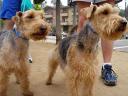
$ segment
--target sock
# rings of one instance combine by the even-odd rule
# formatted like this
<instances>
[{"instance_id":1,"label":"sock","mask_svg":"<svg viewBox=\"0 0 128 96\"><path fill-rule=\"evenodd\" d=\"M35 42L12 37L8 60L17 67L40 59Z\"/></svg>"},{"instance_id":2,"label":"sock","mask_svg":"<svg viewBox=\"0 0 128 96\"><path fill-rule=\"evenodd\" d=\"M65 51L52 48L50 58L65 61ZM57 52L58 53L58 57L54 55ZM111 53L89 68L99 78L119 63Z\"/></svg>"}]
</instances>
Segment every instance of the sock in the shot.
<instances>
[{"instance_id":1,"label":"sock","mask_svg":"<svg viewBox=\"0 0 128 96\"><path fill-rule=\"evenodd\" d=\"M109 65L112 66L112 64L110 63L103 63L102 68L103 68L103 70L105 65Z\"/></svg>"}]
</instances>

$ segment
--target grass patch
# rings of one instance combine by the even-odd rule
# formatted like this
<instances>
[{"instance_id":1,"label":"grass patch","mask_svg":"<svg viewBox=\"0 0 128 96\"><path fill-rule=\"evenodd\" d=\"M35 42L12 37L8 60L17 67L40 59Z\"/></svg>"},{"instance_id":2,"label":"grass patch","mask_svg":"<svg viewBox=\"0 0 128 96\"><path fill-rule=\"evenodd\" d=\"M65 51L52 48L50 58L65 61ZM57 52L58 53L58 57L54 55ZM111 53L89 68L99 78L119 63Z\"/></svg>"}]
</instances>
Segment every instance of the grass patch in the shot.
<instances>
[{"instance_id":1,"label":"grass patch","mask_svg":"<svg viewBox=\"0 0 128 96\"><path fill-rule=\"evenodd\" d=\"M3 24L3 20L0 19L0 27L3 27L4 23Z\"/></svg>"}]
</instances>

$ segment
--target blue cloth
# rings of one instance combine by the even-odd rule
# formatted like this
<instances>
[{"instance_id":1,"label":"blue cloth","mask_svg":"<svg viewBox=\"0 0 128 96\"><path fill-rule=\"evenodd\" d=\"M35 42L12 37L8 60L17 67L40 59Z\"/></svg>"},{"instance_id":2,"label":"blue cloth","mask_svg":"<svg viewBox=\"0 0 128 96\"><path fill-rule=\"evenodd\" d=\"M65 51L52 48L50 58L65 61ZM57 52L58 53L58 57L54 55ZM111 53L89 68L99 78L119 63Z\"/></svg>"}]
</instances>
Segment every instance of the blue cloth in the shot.
<instances>
[{"instance_id":1,"label":"blue cloth","mask_svg":"<svg viewBox=\"0 0 128 96\"><path fill-rule=\"evenodd\" d=\"M30 0L22 0L21 7L21 11L24 12L33 8L33 6Z\"/></svg>"},{"instance_id":2,"label":"blue cloth","mask_svg":"<svg viewBox=\"0 0 128 96\"><path fill-rule=\"evenodd\" d=\"M17 14L15 13L21 10L20 9L20 8L22 0L3 0L2 7L0 10L0 19L10 19Z\"/></svg>"}]
</instances>

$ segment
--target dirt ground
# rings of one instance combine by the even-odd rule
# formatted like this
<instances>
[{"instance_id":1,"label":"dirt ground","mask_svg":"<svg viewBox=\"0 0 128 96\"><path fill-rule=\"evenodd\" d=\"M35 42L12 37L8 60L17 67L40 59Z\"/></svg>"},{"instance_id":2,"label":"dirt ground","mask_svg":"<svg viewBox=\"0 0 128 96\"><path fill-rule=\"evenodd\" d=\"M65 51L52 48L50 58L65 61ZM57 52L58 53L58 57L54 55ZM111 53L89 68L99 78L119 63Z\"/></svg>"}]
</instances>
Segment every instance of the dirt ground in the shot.
<instances>
[{"instance_id":1,"label":"dirt ground","mask_svg":"<svg viewBox=\"0 0 128 96\"><path fill-rule=\"evenodd\" d=\"M57 73L54 78L53 81L54 85L50 86L46 86L45 83L47 75L47 62L48 54L51 49L55 47L55 45L53 44L47 44L40 41L41 42L35 42L31 41L30 44L30 52L33 58L33 62L34 63L30 64L30 77L31 89L34 93L35 95L33 96L68 96L68 93L65 84L65 80L63 72L58 67ZM100 72L102 60L102 56L100 51L99 53L99 67L98 65L99 70L98 75L98 79L97 79L94 92L95 92L95 96L128 96L128 53L126 53L114 51L113 56L112 63L114 64L113 67L116 72L118 75L118 85L114 87L108 87L103 84L101 79L100 76ZM8 92L8 96L22 96L21 93L19 86L15 82L15 78L12 74L9 84Z\"/></svg>"}]
</instances>

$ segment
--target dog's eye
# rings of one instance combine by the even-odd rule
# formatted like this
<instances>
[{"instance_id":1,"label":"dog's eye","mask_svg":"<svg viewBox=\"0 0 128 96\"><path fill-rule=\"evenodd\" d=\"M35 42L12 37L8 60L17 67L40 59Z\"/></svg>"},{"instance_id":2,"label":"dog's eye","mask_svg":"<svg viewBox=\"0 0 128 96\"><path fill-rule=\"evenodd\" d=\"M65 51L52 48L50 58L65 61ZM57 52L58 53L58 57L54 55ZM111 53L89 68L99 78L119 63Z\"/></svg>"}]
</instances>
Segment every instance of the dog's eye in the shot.
<instances>
[{"instance_id":1,"label":"dog's eye","mask_svg":"<svg viewBox=\"0 0 128 96\"><path fill-rule=\"evenodd\" d=\"M29 15L29 16L26 17L30 19L34 18L34 16L33 15Z\"/></svg>"},{"instance_id":2,"label":"dog's eye","mask_svg":"<svg viewBox=\"0 0 128 96\"><path fill-rule=\"evenodd\" d=\"M108 10L104 10L102 13L102 14L107 15L109 14L109 11Z\"/></svg>"}]
</instances>

